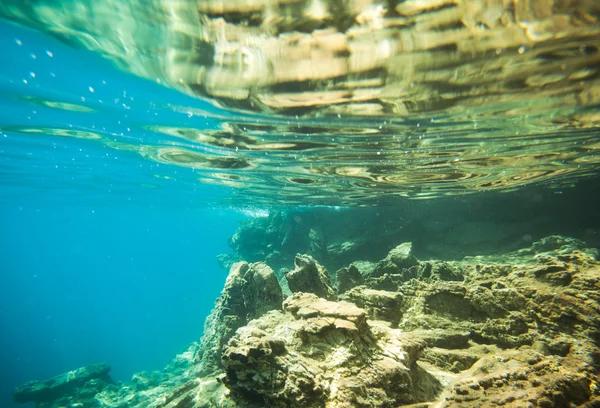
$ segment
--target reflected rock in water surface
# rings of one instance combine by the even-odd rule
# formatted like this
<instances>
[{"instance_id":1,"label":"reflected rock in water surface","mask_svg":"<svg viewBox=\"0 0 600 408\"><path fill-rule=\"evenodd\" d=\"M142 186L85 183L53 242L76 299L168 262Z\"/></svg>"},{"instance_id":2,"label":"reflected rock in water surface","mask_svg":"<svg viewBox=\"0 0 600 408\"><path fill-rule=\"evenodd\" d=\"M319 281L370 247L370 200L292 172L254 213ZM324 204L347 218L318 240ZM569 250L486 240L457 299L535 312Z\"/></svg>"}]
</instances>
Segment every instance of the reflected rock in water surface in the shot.
<instances>
[{"instance_id":1,"label":"reflected rock in water surface","mask_svg":"<svg viewBox=\"0 0 600 408\"><path fill-rule=\"evenodd\" d=\"M600 7L596 1L540 0L515 1L491 0L370 1L287 0L192 1L78 0L71 8L50 0L30 1L8 0L0 4L0 14L102 54L124 70L208 101L215 109L201 109L164 103L168 109L194 116L218 118L217 128L205 128L204 122L148 124L157 134L192 142L183 146L164 145L133 146L127 139L110 145L136 150L148 160L195 169L199 182L231 186L240 193L233 200L253 199L283 203L357 206L378 204L408 197L421 199L491 190L509 190L533 183L568 185L581 178L595 174L598 166L600 85Z\"/></svg>"}]
</instances>

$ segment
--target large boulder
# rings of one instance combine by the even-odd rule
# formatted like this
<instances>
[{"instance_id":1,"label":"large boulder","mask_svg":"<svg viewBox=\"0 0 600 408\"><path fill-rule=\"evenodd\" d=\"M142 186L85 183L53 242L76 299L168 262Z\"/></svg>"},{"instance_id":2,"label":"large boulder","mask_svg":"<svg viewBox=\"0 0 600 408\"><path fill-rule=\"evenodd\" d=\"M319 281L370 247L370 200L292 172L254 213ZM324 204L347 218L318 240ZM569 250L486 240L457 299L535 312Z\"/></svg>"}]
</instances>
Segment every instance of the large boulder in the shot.
<instances>
[{"instance_id":1,"label":"large boulder","mask_svg":"<svg viewBox=\"0 0 600 408\"><path fill-rule=\"evenodd\" d=\"M201 341L201 348L198 354L200 360L199 373L204 375L216 372L222 369L220 362L221 351L223 347L239 327L246 325L249 321L260 316L268 311L281 309L283 298L282 292L274 272L270 267L263 263L257 263L249 264L245 262L238 262L232 266L224 288L211 314L207 319Z\"/></svg>"},{"instance_id":2,"label":"large boulder","mask_svg":"<svg viewBox=\"0 0 600 408\"><path fill-rule=\"evenodd\" d=\"M298 292L311 293L323 298L330 299L336 299L336 293L332 286L327 270L317 262L314 258L309 255L304 255L298 254L295 259L295 268L285 274L290 290L294 293Z\"/></svg>"},{"instance_id":3,"label":"large boulder","mask_svg":"<svg viewBox=\"0 0 600 408\"><path fill-rule=\"evenodd\" d=\"M424 344L411 336L376 322L368 322L366 311L348 302L332 302L307 293L296 293L285 301L283 312L277 311L271 312L239 329L223 351L223 363L227 371L221 380L232 392L231 399L256 401L261 406L321 408L364 407L391 407L428 400L440 390L440 383L418 367L416 362L422 352Z\"/></svg>"},{"instance_id":4,"label":"large boulder","mask_svg":"<svg viewBox=\"0 0 600 408\"><path fill-rule=\"evenodd\" d=\"M390 251L386 257L386 258L377 263L377 264L371 273L370 277L378 277L387 274L401 274L404 269L407 269L418 264L418 260L413 256L412 249L412 243L406 242L397 246Z\"/></svg>"}]
</instances>

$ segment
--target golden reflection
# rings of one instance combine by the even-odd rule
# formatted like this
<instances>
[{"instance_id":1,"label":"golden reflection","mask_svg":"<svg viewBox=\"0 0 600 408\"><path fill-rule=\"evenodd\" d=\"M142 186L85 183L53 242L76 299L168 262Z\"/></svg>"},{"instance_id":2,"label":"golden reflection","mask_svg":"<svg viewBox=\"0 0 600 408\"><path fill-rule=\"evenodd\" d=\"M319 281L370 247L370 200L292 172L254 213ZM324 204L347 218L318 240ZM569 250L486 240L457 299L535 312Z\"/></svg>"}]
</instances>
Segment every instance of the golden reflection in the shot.
<instances>
[{"instance_id":1,"label":"golden reflection","mask_svg":"<svg viewBox=\"0 0 600 408\"><path fill-rule=\"evenodd\" d=\"M162 0L152 1L78 0L73 7L63 8L59 2L40 0L25 4L17 0L7 0L0 7L1 13L102 53L128 71L194 94L208 96L226 106L280 113L367 115L408 115L420 112L440 112L457 105L464 107L496 104L503 101L536 100L551 96L550 104L556 106L574 97L588 103L598 103L598 85L582 86L581 81L594 81L600 66L600 4L593 0L467 0L391 1L384 4L370 0L345 2L343 8L339 2L324 0L232 0L228 1Z\"/></svg>"},{"instance_id":2,"label":"golden reflection","mask_svg":"<svg viewBox=\"0 0 600 408\"><path fill-rule=\"evenodd\" d=\"M321 201L359 205L398 196L420 199L492 189L509 190L532 182L567 181L597 173L600 127L600 4L594 0L395 0L380 2L372 0L335 1L331 0L77 0L68 8L52 0L21 1L7 0L0 5L0 14L50 33L62 39L99 52L124 70L207 100L224 110L205 110L162 102L165 109L211 119L213 129L165 123L143 127L164 139L156 145L108 139L90 132L40 128L21 131L94 139L116 149L134 151L151 161L198 170L200 182L224 184L238 189L240 194L286 202ZM58 109L86 111L87 107L34 98L30 102Z\"/></svg>"},{"instance_id":3,"label":"golden reflection","mask_svg":"<svg viewBox=\"0 0 600 408\"><path fill-rule=\"evenodd\" d=\"M66 137L81 139L96 140L101 140L105 138L100 134L84 130L56 128L42 127L30 128L32 127L12 126L0 126L0 131L7 132L15 132L31 134Z\"/></svg>"},{"instance_id":4,"label":"golden reflection","mask_svg":"<svg viewBox=\"0 0 600 408\"><path fill-rule=\"evenodd\" d=\"M90 112L94 112L94 109L80 104L75 104L62 101L54 101L39 97L25 95L20 98L32 104L38 105L61 110L77 112L84 112L88 113Z\"/></svg>"}]
</instances>

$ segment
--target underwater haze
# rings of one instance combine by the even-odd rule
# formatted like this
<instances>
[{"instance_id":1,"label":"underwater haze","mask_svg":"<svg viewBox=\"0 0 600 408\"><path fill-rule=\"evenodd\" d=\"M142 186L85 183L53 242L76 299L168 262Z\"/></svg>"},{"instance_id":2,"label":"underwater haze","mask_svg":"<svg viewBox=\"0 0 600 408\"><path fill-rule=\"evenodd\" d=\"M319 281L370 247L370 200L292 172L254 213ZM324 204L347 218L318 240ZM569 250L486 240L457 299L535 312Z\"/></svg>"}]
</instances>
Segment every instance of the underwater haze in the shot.
<instances>
[{"instance_id":1,"label":"underwater haze","mask_svg":"<svg viewBox=\"0 0 600 408\"><path fill-rule=\"evenodd\" d=\"M2 53L11 57L1 70L1 142L1 257L0 294L2 387L0 406L13 407L12 390L22 382L50 377L58 373L96 362L111 361L114 379L127 381L135 371L161 369L173 356L202 335L202 325L223 285L227 274L217 263L214 255L228 251L227 240L243 217L242 212L210 207L217 193L207 186L194 193L186 190L185 181L168 181L179 173L167 168L163 174L151 164L136 160L130 152L119 152L91 141L48 134L17 134L5 129L16 124L34 129L51 124L80 128L110 127L115 131L127 132L128 112L121 106L103 111L93 119L76 111L54 109L34 103L28 98L41 93L51 100L59 100L93 84L108 82L98 93L111 100L130 90L131 97L160 98L161 92L169 92L154 84L119 73L98 57L82 50L76 51L44 35L2 20L0 41ZM150 116L145 105L138 117Z\"/></svg>"},{"instance_id":2,"label":"underwater haze","mask_svg":"<svg viewBox=\"0 0 600 408\"><path fill-rule=\"evenodd\" d=\"M594 2L468 1L227 1L5 0L0 5L0 200L0 407L70 408L347 407L594 407L600 405L600 212L600 7Z\"/></svg>"}]
</instances>

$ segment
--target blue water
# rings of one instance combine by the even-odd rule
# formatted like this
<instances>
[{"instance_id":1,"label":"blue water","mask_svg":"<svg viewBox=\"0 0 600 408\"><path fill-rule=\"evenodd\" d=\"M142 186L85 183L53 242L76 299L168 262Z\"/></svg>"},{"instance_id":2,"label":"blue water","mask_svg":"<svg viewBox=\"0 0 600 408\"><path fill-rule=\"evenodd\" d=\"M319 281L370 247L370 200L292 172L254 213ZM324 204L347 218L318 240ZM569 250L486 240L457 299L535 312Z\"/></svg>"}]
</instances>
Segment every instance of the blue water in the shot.
<instances>
[{"instance_id":1,"label":"blue water","mask_svg":"<svg viewBox=\"0 0 600 408\"><path fill-rule=\"evenodd\" d=\"M61 372L96 362L110 363L114 380L128 381L134 372L161 368L192 341L197 341L202 333L203 323L224 283L226 272L217 265L215 254L227 251L226 235L234 230L238 220L230 212L226 217L221 211L184 209L168 215L161 209L106 205L98 207L76 205L61 207L41 201L37 203L3 204L1 220L3 229L0 245L0 260L2 267L0 278L0 302L1 342L0 365L2 369L0 407L12 407L10 393L14 387L27 380L49 378Z\"/></svg>"},{"instance_id":2,"label":"blue water","mask_svg":"<svg viewBox=\"0 0 600 408\"><path fill-rule=\"evenodd\" d=\"M223 193L209 185L202 188L186 184L193 176L184 169L170 169L87 139L13 132L6 126L27 124L33 128L68 127L98 131L105 135L131 132L131 139L153 136L135 125L154 120L186 120L188 115L157 108L158 116L151 111L163 101L203 105L200 101L172 92L154 83L130 77L88 52L74 50L50 37L0 21L0 53L6 57L0 67L0 123L5 127L0 134L0 325L0 407L13 407L11 389L27 380L41 380L90 363L105 362L112 366L112 377L118 381L128 381L135 371L160 369L189 344L200 339L204 321L224 283L226 272L217 265L215 255L228 251L227 242L243 215L207 205ZM54 109L25 100L23 96L62 101L94 108L92 113ZM113 102L127 93L126 105Z\"/></svg>"},{"instance_id":3,"label":"blue water","mask_svg":"<svg viewBox=\"0 0 600 408\"><path fill-rule=\"evenodd\" d=\"M57 191L52 197L64 202L96 203L102 201L136 202L143 205L188 206L196 207L221 200L225 192L210 185L198 183L199 174L192 168L170 166L140 157L154 146L182 146L181 139L152 131L154 126L176 125L203 128L214 126L218 110L208 103L166 88L155 82L141 79L124 73L102 58L88 51L73 48L47 35L0 20L0 53L10 56L10 63L0 64L0 198L28 197L33 200L48 191ZM189 115L188 109L208 112L211 116Z\"/></svg>"},{"instance_id":4,"label":"blue water","mask_svg":"<svg viewBox=\"0 0 600 408\"><path fill-rule=\"evenodd\" d=\"M384 123L362 134L359 119L352 122L336 114L332 128L329 118L314 120L319 126L301 128L299 118L272 115L268 128L260 122L261 114L221 109L213 103L166 88L159 81L131 76L96 54L64 43L53 37L0 19L0 202L0 408L14 408L10 392L23 381L44 379L91 363L104 362L112 366L112 378L127 382L136 371L162 369L175 355L202 335L203 325L228 274L215 262L217 254L230 252L226 242L247 215L265 215L269 209L250 199L258 188L261 198L290 198L290 204L337 203L340 198L376 203L386 193L400 193L407 185L419 194L421 173L424 185L452 186L460 178L491 189L500 180L512 189L529 179L555 183L551 177L570 168L597 174L597 127L568 130L577 138L565 145L553 145L554 135L543 133L524 142L498 127L486 148L482 135L470 134L471 122L445 139L443 121L426 148L415 148L414 155L430 162L411 182L412 166L400 166L411 148L410 137L425 137L419 121L409 118L386 133ZM383 163L377 143L410 128L407 139L394 148ZM211 129L216 140L227 127L228 146L205 142L203 130ZM522 207L507 208L498 222L510 223ZM550 195L534 195L520 204L528 210ZM250 122L254 127L248 140L234 141ZM470 210L451 214L464 214L481 204L457 200L452 208L463 205ZM348 133L339 144L330 137L346 125ZM507 156L488 164L486 155L496 151ZM594 114L573 120L575 124L595 123ZM275 143L283 135L300 139L288 145ZM238 145L247 150L246 161L236 155ZM595 229L583 222L571 226L576 230ZM365 144L347 145L355 133ZM460 158L460 153L476 152L472 161ZM342 184L319 185L326 176ZM285 160L291 174L281 170L278 160ZM438 178L437 170L446 168L448 178ZM565 216L552 213L549 224ZM398 211L397 217L410 219L408 212ZM353 162L364 152L363 166ZM524 168L511 174L521 159ZM409 228L427 230L418 222ZM439 121L427 119L434 130ZM445 218L444 211L427 209ZM489 147L494 144L505 146L498 151ZM550 167L538 169L544 159ZM252 175L254 167L265 174ZM556 222L557 230L568 222ZM557 183L554 193L563 194ZM464 169L452 166L466 162ZM428 204L418 205L423 213ZM353 154L339 154L345 148ZM490 206L502 206L489 199ZM431 197L425 190L420 198ZM508 173L498 178L486 176Z\"/></svg>"}]
</instances>

